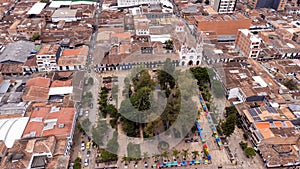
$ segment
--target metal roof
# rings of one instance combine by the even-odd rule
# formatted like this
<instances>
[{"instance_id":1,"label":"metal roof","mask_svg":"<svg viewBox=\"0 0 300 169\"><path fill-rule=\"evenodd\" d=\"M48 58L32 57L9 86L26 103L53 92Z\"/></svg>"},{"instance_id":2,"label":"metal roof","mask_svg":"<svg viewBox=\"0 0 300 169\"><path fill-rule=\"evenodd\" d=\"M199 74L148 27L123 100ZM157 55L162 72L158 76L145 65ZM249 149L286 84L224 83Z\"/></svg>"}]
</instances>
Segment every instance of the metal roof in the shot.
<instances>
[{"instance_id":1,"label":"metal roof","mask_svg":"<svg viewBox=\"0 0 300 169\"><path fill-rule=\"evenodd\" d=\"M33 14L37 15L40 14L47 4L48 3L42 3L39 2L35 3L32 7L32 8L26 13L30 15Z\"/></svg>"},{"instance_id":2,"label":"metal roof","mask_svg":"<svg viewBox=\"0 0 300 169\"><path fill-rule=\"evenodd\" d=\"M29 119L29 117L23 117L21 118L16 118L0 119L0 140L5 142L6 147L9 148L13 147L14 141L21 138L21 137Z\"/></svg>"}]
</instances>

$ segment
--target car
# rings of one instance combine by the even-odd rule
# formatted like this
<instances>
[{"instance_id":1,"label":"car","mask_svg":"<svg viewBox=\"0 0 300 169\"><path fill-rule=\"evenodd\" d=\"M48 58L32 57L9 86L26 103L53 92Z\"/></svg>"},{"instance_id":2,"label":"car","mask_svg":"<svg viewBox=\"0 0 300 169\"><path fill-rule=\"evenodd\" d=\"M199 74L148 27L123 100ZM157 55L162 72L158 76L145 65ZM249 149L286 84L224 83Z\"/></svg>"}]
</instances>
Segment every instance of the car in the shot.
<instances>
[{"instance_id":1,"label":"car","mask_svg":"<svg viewBox=\"0 0 300 169\"><path fill-rule=\"evenodd\" d=\"M90 157L91 153L91 151L89 149L87 152L87 157Z\"/></svg>"},{"instance_id":2,"label":"car","mask_svg":"<svg viewBox=\"0 0 300 169\"><path fill-rule=\"evenodd\" d=\"M89 107L92 109L93 109L93 103L90 103Z\"/></svg>"},{"instance_id":3,"label":"car","mask_svg":"<svg viewBox=\"0 0 300 169\"><path fill-rule=\"evenodd\" d=\"M87 142L86 145L86 149L90 149L91 142Z\"/></svg>"},{"instance_id":4,"label":"car","mask_svg":"<svg viewBox=\"0 0 300 169\"><path fill-rule=\"evenodd\" d=\"M80 109L79 114L79 116L83 116L83 109Z\"/></svg>"},{"instance_id":5,"label":"car","mask_svg":"<svg viewBox=\"0 0 300 169\"><path fill-rule=\"evenodd\" d=\"M110 96L109 101L112 101L114 99L111 97Z\"/></svg>"},{"instance_id":6,"label":"car","mask_svg":"<svg viewBox=\"0 0 300 169\"><path fill-rule=\"evenodd\" d=\"M85 115L87 118L89 116L89 112L90 111L86 110Z\"/></svg>"},{"instance_id":7,"label":"car","mask_svg":"<svg viewBox=\"0 0 300 169\"><path fill-rule=\"evenodd\" d=\"M190 143L192 141L188 139L187 140L186 138L185 143Z\"/></svg>"},{"instance_id":8,"label":"car","mask_svg":"<svg viewBox=\"0 0 300 169\"><path fill-rule=\"evenodd\" d=\"M84 167L87 167L89 164L89 159L85 159L84 162Z\"/></svg>"},{"instance_id":9,"label":"car","mask_svg":"<svg viewBox=\"0 0 300 169\"><path fill-rule=\"evenodd\" d=\"M84 151L85 149L85 143L86 142L82 141L81 146L81 151Z\"/></svg>"}]
</instances>

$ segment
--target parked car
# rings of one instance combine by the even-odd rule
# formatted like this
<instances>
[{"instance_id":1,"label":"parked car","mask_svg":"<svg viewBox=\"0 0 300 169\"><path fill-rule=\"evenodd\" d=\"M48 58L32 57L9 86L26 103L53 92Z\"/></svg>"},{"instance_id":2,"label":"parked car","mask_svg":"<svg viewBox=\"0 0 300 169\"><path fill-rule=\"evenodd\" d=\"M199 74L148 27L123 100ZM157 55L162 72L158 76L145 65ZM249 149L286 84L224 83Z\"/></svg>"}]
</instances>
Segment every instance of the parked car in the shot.
<instances>
[{"instance_id":1,"label":"parked car","mask_svg":"<svg viewBox=\"0 0 300 169\"><path fill-rule=\"evenodd\" d=\"M80 109L79 114L79 116L83 116L83 109Z\"/></svg>"},{"instance_id":2,"label":"parked car","mask_svg":"<svg viewBox=\"0 0 300 169\"><path fill-rule=\"evenodd\" d=\"M90 157L91 153L91 151L89 149L87 152L87 157Z\"/></svg>"},{"instance_id":3,"label":"parked car","mask_svg":"<svg viewBox=\"0 0 300 169\"><path fill-rule=\"evenodd\" d=\"M86 149L90 149L91 142L87 142L86 145Z\"/></svg>"},{"instance_id":4,"label":"parked car","mask_svg":"<svg viewBox=\"0 0 300 169\"><path fill-rule=\"evenodd\" d=\"M86 110L85 115L87 118L89 116L89 112L90 111Z\"/></svg>"},{"instance_id":5,"label":"parked car","mask_svg":"<svg viewBox=\"0 0 300 169\"><path fill-rule=\"evenodd\" d=\"M85 143L86 142L82 141L81 146L81 150L84 151L85 149Z\"/></svg>"},{"instance_id":6,"label":"parked car","mask_svg":"<svg viewBox=\"0 0 300 169\"><path fill-rule=\"evenodd\" d=\"M84 167L87 167L89 164L89 159L85 159L84 163Z\"/></svg>"}]
</instances>

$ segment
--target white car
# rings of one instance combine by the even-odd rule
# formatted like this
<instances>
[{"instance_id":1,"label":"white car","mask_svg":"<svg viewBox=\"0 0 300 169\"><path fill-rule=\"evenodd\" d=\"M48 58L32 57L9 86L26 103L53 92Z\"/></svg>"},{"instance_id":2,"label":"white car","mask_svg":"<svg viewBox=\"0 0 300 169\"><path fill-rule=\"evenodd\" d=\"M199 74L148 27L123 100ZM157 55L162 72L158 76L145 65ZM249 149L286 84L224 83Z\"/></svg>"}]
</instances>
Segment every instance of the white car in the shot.
<instances>
[{"instance_id":1,"label":"white car","mask_svg":"<svg viewBox=\"0 0 300 169\"><path fill-rule=\"evenodd\" d=\"M89 164L89 159L85 159L84 164L84 165L86 168Z\"/></svg>"},{"instance_id":2,"label":"white car","mask_svg":"<svg viewBox=\"0 0 300 169\"><path fill-rule=\"evenodd\" d=\"M84 151L85 149L85 142L82 142L81 145L81 151Z\"/></svg>"},{"instance_id":3,"label":"white car","mask_svg":"<svg viewBox=\"0 0 300 169\"><path fill-rule=\"evenodd\" d=\"M87 117L89 116L89 112L87 110L85 113L86 118Z\"/></svg>"}]
</instances>

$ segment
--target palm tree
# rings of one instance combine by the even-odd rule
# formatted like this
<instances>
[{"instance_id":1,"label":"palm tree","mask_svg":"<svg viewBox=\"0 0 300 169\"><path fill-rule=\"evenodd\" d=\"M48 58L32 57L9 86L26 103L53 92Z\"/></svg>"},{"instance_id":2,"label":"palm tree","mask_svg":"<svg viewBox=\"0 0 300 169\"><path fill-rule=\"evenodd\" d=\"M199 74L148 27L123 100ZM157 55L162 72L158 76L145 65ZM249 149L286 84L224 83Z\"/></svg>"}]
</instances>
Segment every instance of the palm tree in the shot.
<instances>
[{"instance_id":1,"label":"palm tree","mask_svg":"<svg viewBox=\"0 0 300 169\"><path fill-rule=\"evenodd\" d=\"M165 159L163 160L166 161L166 159L168 159L168 157L169 153L166 151L165 151L160 155L164 158L167 158Z\"/></svg>"},{"instance_id":2,"label":"palm tree","mask_svg":"<svg viewBox=\"0 0 300 169\"><path fill-rule=\"evenodd\" d=\"M147 152L144 152L143 155L143 160L149 159L149 156Z\"/></svg>"},{"instance_id":3,"label":"palm tree","mask_svg":"<svg viewBox=\"0 0 300 169\"><path fill-rule=\"evenodd\" d=\"M129 157L126 157L125 154L122 158L121 162L124 163L122 162L126 163L123 165L127 166L129 164L127 164L129 161Z\"/></svg>"},{"instance_id":4,"label":"palm tree","mask_svg":"<svg viewBox=\"0 0 300 169\"><path fill-rule=\"evenodd\" d=\"M198 158L196 157L199 156L199 151L194 151L192 152L193 156L193 160L194 159Z\"/></svg>"},{"instance_id":5,"label":"palm tree","mask_svg":"<svg viewBox=\"0 0 300 169\"><path fill-rule=\"evenodd\" d=\"M183 149L182 152L183 158L185 161L188 156L188 151L190 150L186 149Z\"/></svg>"},{"instance_id":6,"label":"palm tree","mask_svg":"<svg viewBox=\"0 0 300 169\"><path fill-rule=\"evenodd\" d=\"M172 152L173 153L174 161L176 161L178 157L178 156L180 153L181 152L176 149L173 149Z\"/></svg>"},{"instance_id":7,"label":"palm tree","mask_svg":"<svg viewBox=\"0 0 300 169\"><path fill-rule=\"evenodd\" d=\"M159 154L156 154L153 156L155 160L154 161L156 164L158 160L158 158L161 156Z\"/></svg>"}]
</instances>

